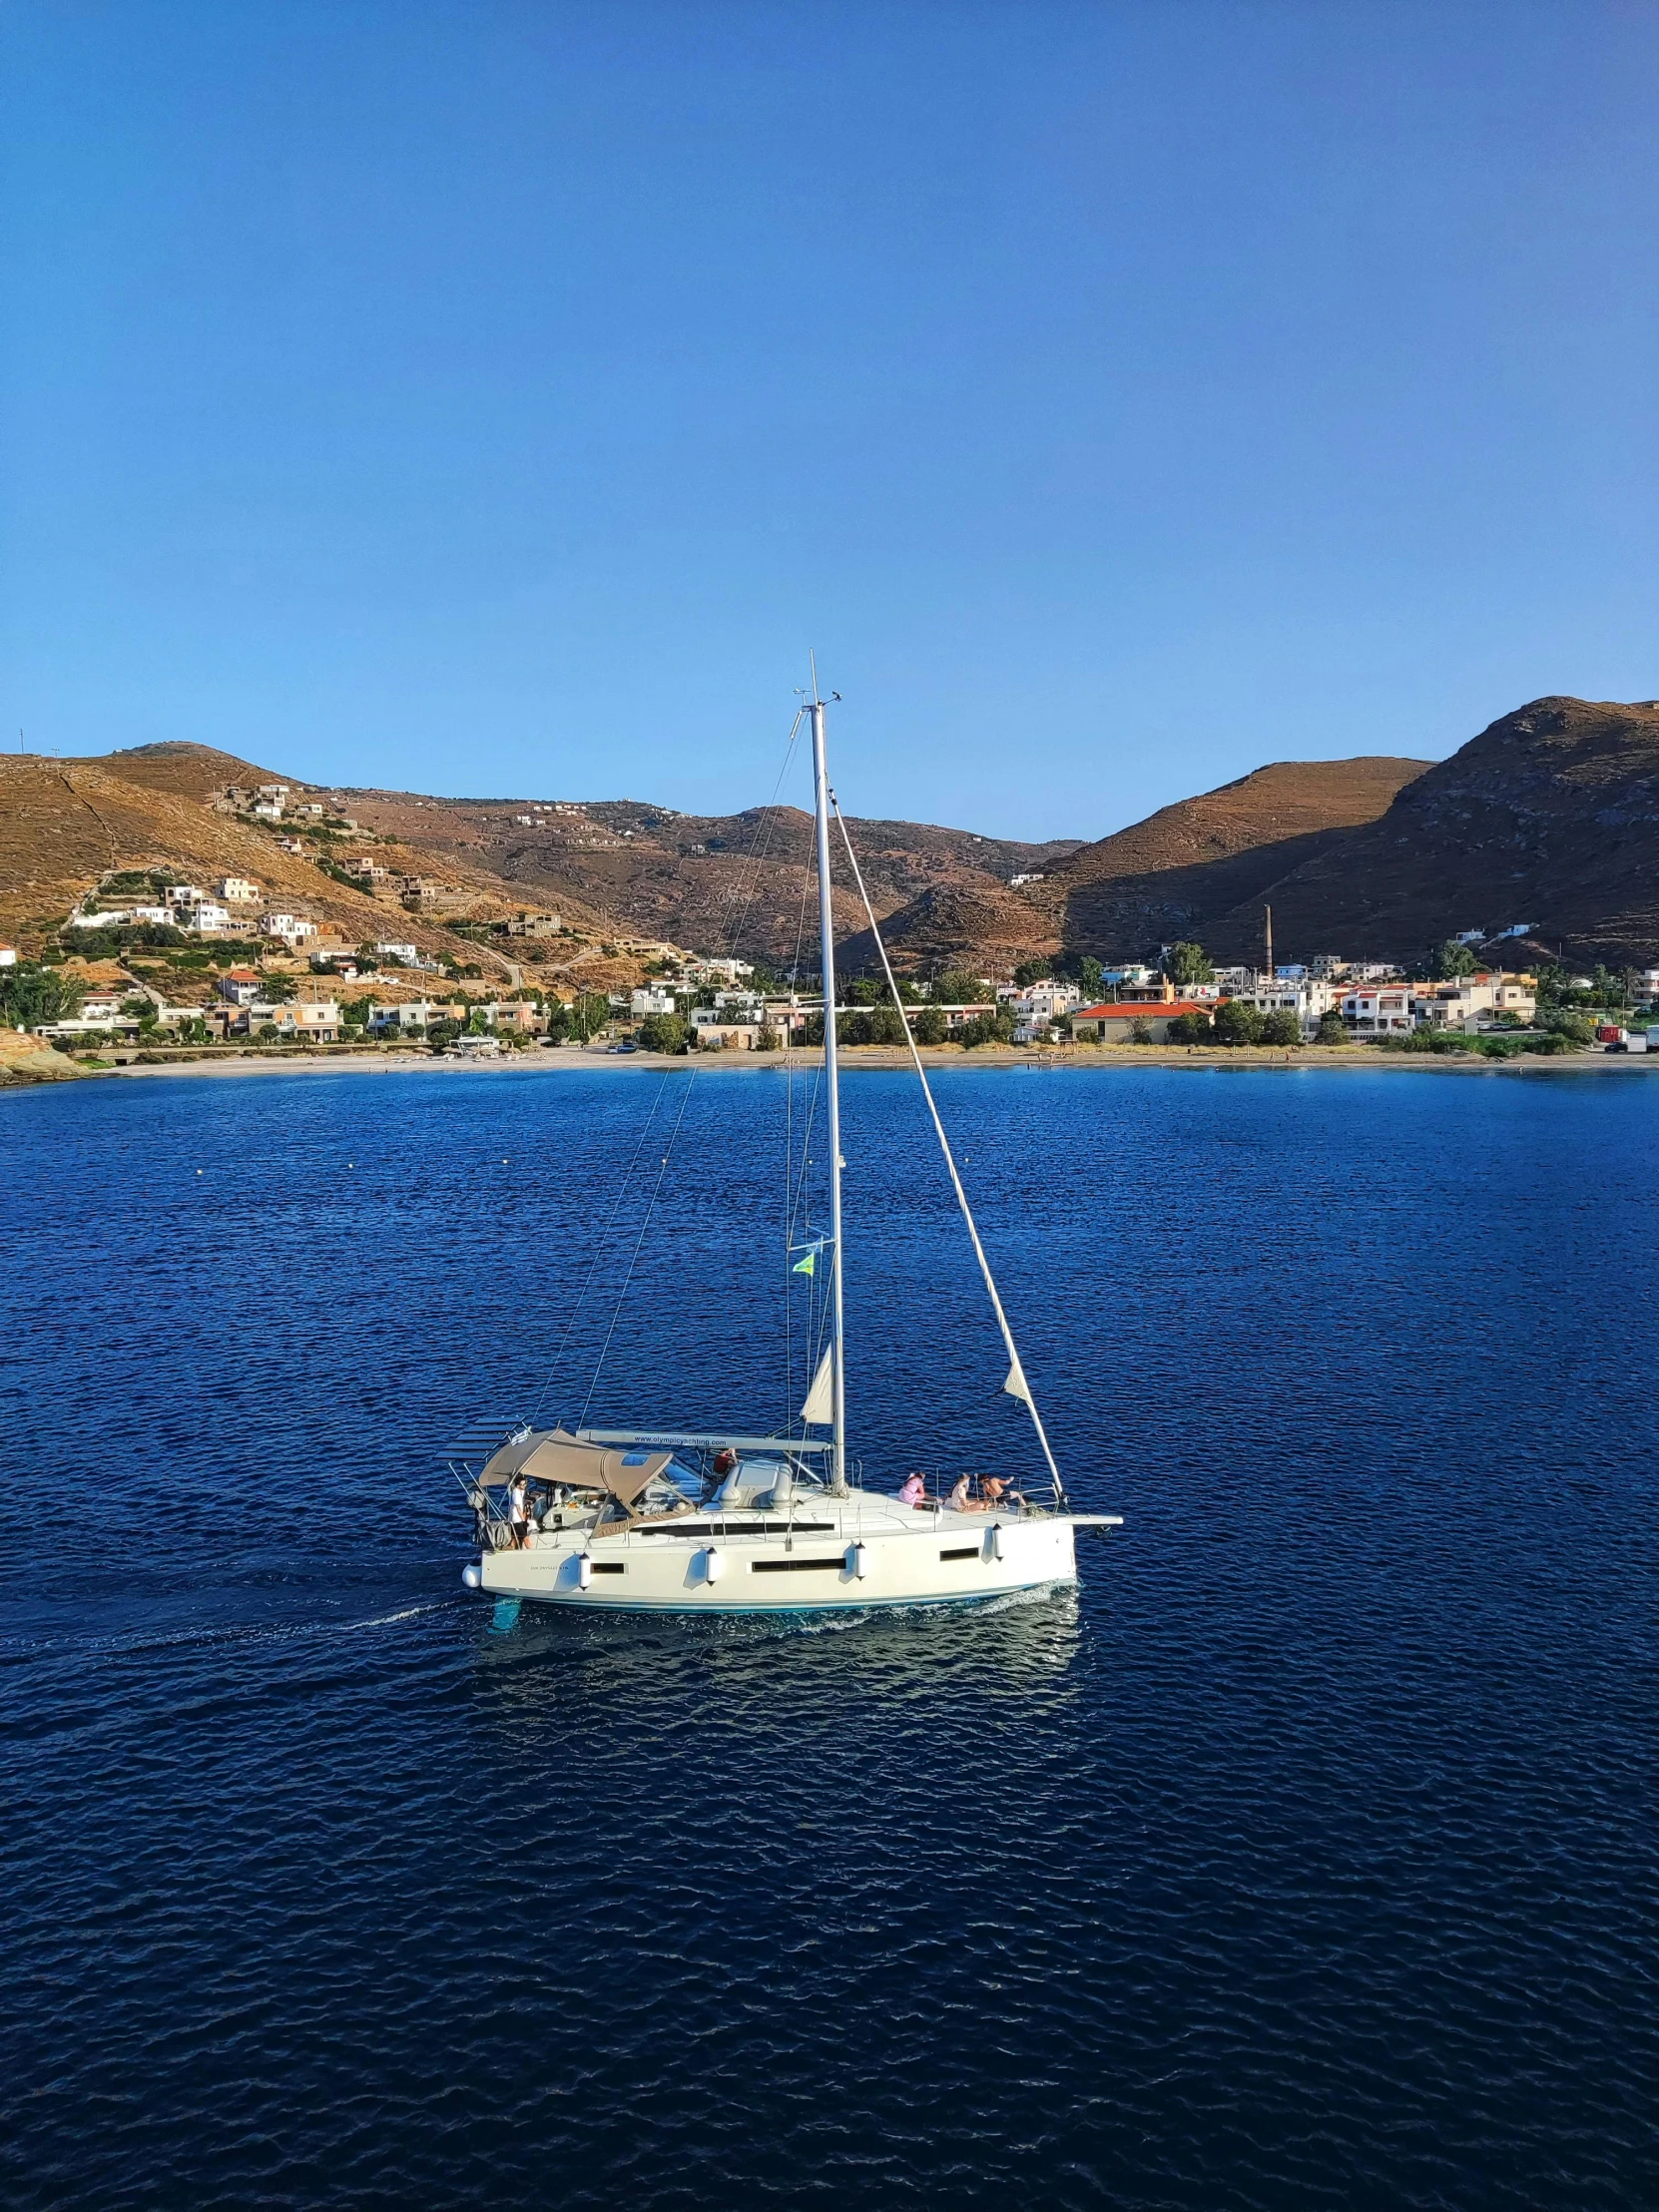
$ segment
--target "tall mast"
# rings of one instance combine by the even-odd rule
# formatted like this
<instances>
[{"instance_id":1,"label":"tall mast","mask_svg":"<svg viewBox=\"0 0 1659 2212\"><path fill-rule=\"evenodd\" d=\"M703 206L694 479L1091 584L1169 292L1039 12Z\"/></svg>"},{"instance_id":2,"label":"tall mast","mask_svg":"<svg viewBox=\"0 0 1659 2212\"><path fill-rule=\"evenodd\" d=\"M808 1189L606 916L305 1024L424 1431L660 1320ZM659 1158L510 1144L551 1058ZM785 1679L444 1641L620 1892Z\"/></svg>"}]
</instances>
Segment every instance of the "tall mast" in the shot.
<instances>
[{"instance_id":1,"label":"tall mast","mask_svg":"<svg viewBox=\"0 0 1659 2212\"><path fill-rule=\"evenodd\" d=\"M819 696L815 660L811 715L812 721L825 1034L825 1062L828 1098L831 1245L833 1256L831 1277L832 1494L845 1494L845 1401L844 1392L841 1174L835 984L830 850L830 797L826 760L826 703Z\"/></svg>"}]
</instances>

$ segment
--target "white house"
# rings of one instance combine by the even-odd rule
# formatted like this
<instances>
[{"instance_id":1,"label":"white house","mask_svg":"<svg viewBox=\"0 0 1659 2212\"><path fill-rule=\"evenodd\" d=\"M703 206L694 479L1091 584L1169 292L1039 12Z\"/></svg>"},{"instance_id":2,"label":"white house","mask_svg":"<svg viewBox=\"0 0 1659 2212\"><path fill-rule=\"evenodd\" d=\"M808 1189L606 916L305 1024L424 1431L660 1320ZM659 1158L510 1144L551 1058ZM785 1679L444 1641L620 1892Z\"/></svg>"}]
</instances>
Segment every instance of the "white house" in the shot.
<instances>
[{"instance_id":1,"label":"white house","mask_svg":"<svg viewBox=\"0 0 1659 2212\"><path fill-rule=\"evenodd\" d=\"M231 915L228 907L213 900L204 898L183 917L183 925L201 934L230 927Z\"/></svg>"},{"instance_id":2,"label":"white house","mask_svg":"<svg viewBox=\"0 0 1659 2212\"><path fill-rule=\"evenodd\" d=\"M226 875L215 885L220 898L229 904L258 904L264 895L261 886L252 880L233 875Z\"/></svg>"},{"instance_id":3,"label":"white house","mask_svg":"<svg viewBox=\"0 0 1659 2212\"><path fill-rule=\"evenodd\" d=\"M262 934L284 939L291 944L317 934L317 925L315 921L284 912L277 911L262 914L259 925Z\"/></svg>"},{"instance_id":4,"label":"white house","mask_svg":"<svg viewBox=\"0 0 1659 2212\"><path fill-rule=\"evenodd\" d=\"M688 963L687 972L699 983L724 982L731 985L753 975L754 971L752 964L733 958L700 958Z\"/></svg>"},{"instance_id":5,"label":"white house","mask_svg":"<svg viewBox=\"0 0 1659 2212\"><path fill-rule=\"evenodd\" d=\"M369 1010L369 1027L375 1031L429 1027L435 1021L464 1019L468 1010L457 1003L444 1003L416 1000L390 1005L376 1005Z\"/></svg>"},{"instance_id":6,"label":"white house","mask_svg":"<svg viewBox=\"0 0 1659 2212\"><path fill-rule=\"evenodd\" d=\"M1344 1000L1343 987L1330 981L1307 976L1291 977L1281 968L1274 982L1260 981L1252 988L1232 995L1255 1006L1264 1013L1287 1011L1295 1014L1305 1036L1312 1037L1317 1031L1320 1018Z\"/></svg>"},{"instance_id":7,"label":"white house","mask_svg":"<svg viewBox=\"0 0 1659 2212\"><path fill-rule=\"evenodd\" d=\"M374 951L384 961L398 961L407 966L414 967L420 965L418 948L412 943L388 941L382 941L375 944Z\"/></svg>"},{"instance_id":8,"label":"white house","mask_svg":"<svg viewBox=\"0 0 1659 2212\"><path fill-rule=\"evenodd\" d=\"M1345 992L1342 999L1343 1019L1363 1035L1404 1033L1414 1026L1411 985L1404 983L1374 983L1354 986Z\"/></svg>"},{"instance_id":9,"label":"white house","mask_svg":"<svg viewBox=\"0 0 1659 2212\"><path fill-rule=\"evenodd\" d=\"M673 1015L676 1010L676 1002L672 992L660 987L647 987L632 990L629 999L629 1012L636 1018L655 1015Z\"/></svg>"},{"instance_id":10,"label":"white house","mask_svg":"<svg viewBox=\"0 0 1659 2212\"><path fill-rule=\"evenodd\" d=\"M259 998L261 979L257 971L249 968L235 968L219 978L217 987L220 997L235 1005L250 1005Z\"/></svg>"},{"instance_id":11,"label":"white house","mask_svg":"<svg viewBox=\"0 0 1659 2212\"><path fill-rule=\"evenodd\" d=\"M17 965L18 956L16 948L7 944L0 944L0 967L8 967Z\"/></svg>"}]
</instances>

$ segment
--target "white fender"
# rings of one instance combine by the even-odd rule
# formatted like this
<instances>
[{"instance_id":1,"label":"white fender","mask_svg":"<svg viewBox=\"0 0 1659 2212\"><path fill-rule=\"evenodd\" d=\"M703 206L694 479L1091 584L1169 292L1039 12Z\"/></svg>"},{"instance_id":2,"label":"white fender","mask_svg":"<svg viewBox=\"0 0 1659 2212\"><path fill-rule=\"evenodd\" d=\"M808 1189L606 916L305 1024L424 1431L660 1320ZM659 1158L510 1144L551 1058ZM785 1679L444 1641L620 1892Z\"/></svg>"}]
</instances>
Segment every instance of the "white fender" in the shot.
<instances>
[{"instance_id":1,"label":"white fender","mask_svg":"<svg viewBox=\"0 0 1659 2212\"><path fill-rule=\"evenodd\" d=\"M708 1546L703 1553L705 1582L712 1584L720 1579L725 1570L725 1561L723 1556L714 1546Z\"/></svg>"},{"instance_id":2,"label":"white fender","mask_svg":"<svg viewBox=\"0 0 1659 2212\"><path fill-rule=\"evenodd\" d=\"M590 1555L585 1552L578 1556L576 1563L577 1573L576 1577L579 1589L585 1590L590 1587L592 1576L592 1564Z\"/></svg>"},{"instance_id":3,"label":"white fender","mask_svg":"<svg viewBox=\"0 0 1659 2212\"><path fill-rule=\"evenodd\" d=\"M866 1547L860 1542L854 1542L848 1546L845 1557L846 1570L856 1579L864 1579L866 1571Z\"/></svg>"},{"instance_id":4,"label":"white fender","mask_svg":"<svg viewBox=\"0 0 1659 2212\"><path fill-rule=\"evenodd\" d=\"M1000 1524L993 1524L987 1529L985 1541L987 1559L1000 1561L1003 1556L1002 1536Z\"/></svg>"},{"instance_id":5,"label":"white fender","mask_svg":"<svg viewBox=\"0 0 1659 2212\"><path fill-rule=\"evenodd\" d=\"M462 1568L461 1577L464 1587L475 1590L480 1586L482 1577L480 1567L477 1563L469 1562Z\"/></svg>"}]
</instances>

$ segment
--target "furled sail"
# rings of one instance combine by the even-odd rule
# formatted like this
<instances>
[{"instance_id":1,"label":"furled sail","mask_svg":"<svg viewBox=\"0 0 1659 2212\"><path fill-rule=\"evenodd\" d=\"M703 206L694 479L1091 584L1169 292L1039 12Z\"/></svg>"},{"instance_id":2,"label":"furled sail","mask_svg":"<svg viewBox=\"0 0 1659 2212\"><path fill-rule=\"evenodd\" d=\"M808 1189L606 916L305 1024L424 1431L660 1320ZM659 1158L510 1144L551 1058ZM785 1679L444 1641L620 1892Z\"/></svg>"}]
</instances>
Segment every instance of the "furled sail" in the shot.
<instances>
[{"instance_id":1,"label":"furled sail","mask_svg":"<svg viewBox=\"0 0 1659 2212\"><path fill-rule=\"evenodd\" d=\"M1020 1361L1016 1355L1013 1359L1003 1386L1004 1391L1029 1406L1033 1402Z\"/></svg>"},{"instance_id":2,"label":"furled sail","mask_svg":"<svg viewBox=\"0 0 1659 2212\"><path fill-rule=\"evenodd\" d=\"M833 1346L829 1344L826 1349L810 1389L801 1409L800 1418L807 1423L827 1424L833 1420Z\"/></svg>"}]
</instances>

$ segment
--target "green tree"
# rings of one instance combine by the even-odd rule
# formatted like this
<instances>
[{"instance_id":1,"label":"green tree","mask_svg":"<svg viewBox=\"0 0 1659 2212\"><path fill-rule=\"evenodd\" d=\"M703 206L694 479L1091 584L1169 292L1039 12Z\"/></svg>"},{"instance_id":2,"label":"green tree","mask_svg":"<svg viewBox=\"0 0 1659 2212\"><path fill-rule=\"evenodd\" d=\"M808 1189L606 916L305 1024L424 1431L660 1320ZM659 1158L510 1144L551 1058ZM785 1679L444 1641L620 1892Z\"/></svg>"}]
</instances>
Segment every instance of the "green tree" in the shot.
<instances>
[{"instance_id":1,"label":"green tree","mask_svg":"<svg viewBox=\"0 0 1659 2212\"><path fill-rule=\"evenodd\" d=\"M684 1054L688 1049L688 1025L677 1015L656 1014L647 1016L640 1023L637 1034L642 1049L657 1053Z\"/></svg>"},{"instance_id":2,"label":"green tree","mask_svg":"<svg viewBox=\"0 0 1659 2212\"><path fill-rule=\"evenodd\" d=\"M1131 1023L1129 1041L1137 1045L1150 1045L1157 1041L1150 1021L1144 1017L1137 1017Z\"/></svg>"},{"instance_id":3,"label":"green tree","mask_svg":"<svg viewBox=\"0 0 1659 2212\"><path fill-rule=\"evenodd\" d=\"M1327 1046L1341 1045L1348 1040L1348 1027L1339 1011L1333 1008L1326 1011L1320 1018L1316 1034L1316 1043Z\"/></svg>"},{"instance_id":4,"label":"green tree","mask_svg":"<svg viewBox=\"0 0 1659 2212\"><path fill-rule=\"evenodd\" d=\"M1019 962L1013 970L1013 982L1023 989L1037 982L1047 979L1052 973L1051 963L1047 958L1038 956Z\"/></svg>"},{"instance_id":5,"label":"green tree","mask_svg":"<svg viewBox=\"0 0 1659 2212\"><path fill-rule=\"evenodd\" d=\"M948 1025L945 1017L939 1006L930 1004L923 1007L914 1018L912 1033L918 1045L936 1046L945 1042L948 1035Z\"/></svg>"},{"instance_id":6,"label":"green tree","mask_svg":"<svg viewBox=\"0 0 1659 2212\"><path fill-rule=\"evenodd\" d=\"M1565 967L1556 962L1542 962L1536 970L1536 1003L1539 1009L1559 1003L1566 985L1568 973Z\"/></svg>"},{"instance_id":7,"label":"green tree","mask_svg":"<svg viewBox=\"0 0 1659 2212\"><path fill-rule=\"evenodd\" d=\"M1221 1001L1214 1017L1214 1031L1217 1042L1229 1046L1253 1045L1261 1041L1265 1019L1260 1010L1247 1001L1230 999Z\"/></svg>"},{"instance_id":8,"label":"green tree","mask_svg":"<svg viewBox=\"0 0 1659 2212\"><path fill-rule=\"evenodd\" d=\"M1012 1042L1014 1025L1012 1016L999 1012L975 1015L965 1020L957 1030L957 1039L966 1048L971 1049L983 1045Z\"/></svg>"},{"instance_id":9,"label":"green tree","mask_svg":"<svg viewBox=\"0 0 1659 2212\"><path fill-rule=\"evenodd\" d=\"M902 1046L906 1040L906 1026L903 1016L890 1004L871 1008L868 1016L869 1042L879 1045Z\"/></svg>"},{"instance_id":10,"label":"green tree","mask_svg":"<svg viewBox=\"0 0 1659 2212\"><path fill-rule=\"evenodd\" d=\"M588 1041L603 1030L609 1022L611 1011L608 998L595 993L579 993L569 1009L568 1020L569 1033L582 1042Z\"/></svg>"},{"instance_id":11,"label":"green tree","mask_svg":"<svg viewBox=\"0 0 1659 2212\"><path fill-rule=\"evenodd\" d=\"M1084 956L1079 963L1078 969L1079 981L1087 1002L1092 1003L1098 1002L1103 988L1103 967L1101 962L1092 956Z\"/></svg>"},{"instance_id":12,"label":"green tree","mask_svg":"<svg viewBox=\"0 0 1659 2212\"><path fill-rule=\"evenodd\" d=\"M1172 1042L1195 1045L1213 1042L1214 1033L1211 1018L1207 1013L1195 1012L1176 1017L1169 1025L1168 1035Z\"/></svg>"},{"instance_id":13,"label":"green tree","mask_svg":"<svg viewBox=\"0 0 1659 2212\"><path fill-rule=\"evenodd\" d=\"M1560 1037L1572 1045L1587 1045L1594 1041L1595 1024L1585 1015L1566 1008L1552 1007L1539 1012L1537 1026L1545 1032Z\"/></svg>"},{"instance_id":14,"label":"green tree","mask_svg":"<svg viewBox=\"0 0 1659 2212\"><path fill-rule=\"evenodd\" d=\"M78 1010L85 987L61 977L32 961L0 970L0 1018L7 1026L27 1028L72 1017Z\"/></svg>"},{"instance_id":15,"label":"green tree","mask_svg":"<svg viewBox=\"0 0 1659 2212\"><path fill-rule=\"evenodd\" d=\"M985 988L981 979L960 970L947 970L934 979L930 995L933 1003L940 1005L960 1005L977 1003L984 997Z\"/></svg>"},{"instance_id":16,"label":"green tree","mask_svg":"<svg viewBox=\"0 0 1659 2212\"><path fill-rule=\"evenodd\" d=\"M1195 942L1181 941L1172 945L1163 960L1163 972L1176 986L1214 982L1214 967L1203 947Z\"/></svg>"},{"instance_id":17,"label":"green tree","mask_svg":"<svg viewBox=\"0 0 1659 2212\"><path fill-rule=\"evenodd\" d=\"M1456 979L1476 972L1478 963L1470 947L1449 937L1437 947L1431 956L1430 964L1433 977L1443 980Z\"/></svg>"},{"instance_id":18,"label":"green tree","mask_svg":"<svg viewBox=\"0 0 1659 2212\"><path fill-rule=\"evenodd\" d=\"M1266 1013L1262 1029L1262 1042L1266 1045L1284 1047L1299 1046L1302 1042L1302 1032L1299 1018L1293 1010L1281 1008Z\"/></svg>"}]
</instances>

